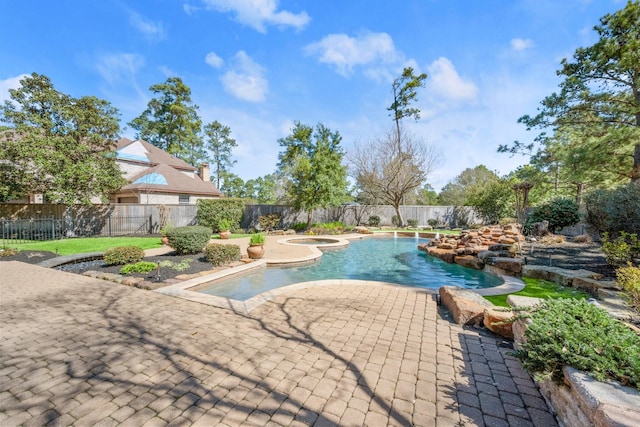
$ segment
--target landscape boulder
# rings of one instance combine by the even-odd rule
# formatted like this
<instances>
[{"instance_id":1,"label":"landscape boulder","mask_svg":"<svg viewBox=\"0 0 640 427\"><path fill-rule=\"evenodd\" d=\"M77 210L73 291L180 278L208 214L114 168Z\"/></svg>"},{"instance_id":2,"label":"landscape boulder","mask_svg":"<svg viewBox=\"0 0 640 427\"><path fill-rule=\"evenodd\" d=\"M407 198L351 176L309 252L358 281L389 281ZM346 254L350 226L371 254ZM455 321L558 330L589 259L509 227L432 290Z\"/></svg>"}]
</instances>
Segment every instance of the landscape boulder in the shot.
<instances>
[{"instance_id":1,"label":"landscape boulder","mask_svg":"<svg viewBox=\"0 0 640 427\"><path fill-rule=\"evenodd\" d=\"M478 326L482 324L484 317L484 313L485 309L495 307L492 303L485 299L478 293L469 289L465 289L453 286L444 286L439 288L439 294L441 303L448 308L457 324L464 325L474 325Z\"/></svg>"}]
</instances>

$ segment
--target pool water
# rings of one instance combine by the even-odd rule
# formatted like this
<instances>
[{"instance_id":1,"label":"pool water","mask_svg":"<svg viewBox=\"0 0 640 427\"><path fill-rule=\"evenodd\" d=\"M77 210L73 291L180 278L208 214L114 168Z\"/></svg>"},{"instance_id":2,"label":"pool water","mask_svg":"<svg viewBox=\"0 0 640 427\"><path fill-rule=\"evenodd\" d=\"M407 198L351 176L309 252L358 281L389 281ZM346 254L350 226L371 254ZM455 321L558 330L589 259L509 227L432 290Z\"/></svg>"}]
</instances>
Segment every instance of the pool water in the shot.
<instances>
[{"instance_id":1,"label":"pool water","mask_svg":"<svg viewBox=\"0 0 640 427\"><path fill-rule=\"evenodd\" d=\"M275 267L261 268L212 282L209 286L197 292L239 300L246 300L261 293L281 287L301 282L331 279L346 279L378 281L425 288L436 289L442 286L458 286L471 289L487 288L502 284L502 280L494 276L446 262L429 256L416 248L419 243L426 243L429 239L407 238L369 238L350 242L346 248L323 250L323 255L318 262L308 265L288 267Z\"/></svg>"}]
</instances>

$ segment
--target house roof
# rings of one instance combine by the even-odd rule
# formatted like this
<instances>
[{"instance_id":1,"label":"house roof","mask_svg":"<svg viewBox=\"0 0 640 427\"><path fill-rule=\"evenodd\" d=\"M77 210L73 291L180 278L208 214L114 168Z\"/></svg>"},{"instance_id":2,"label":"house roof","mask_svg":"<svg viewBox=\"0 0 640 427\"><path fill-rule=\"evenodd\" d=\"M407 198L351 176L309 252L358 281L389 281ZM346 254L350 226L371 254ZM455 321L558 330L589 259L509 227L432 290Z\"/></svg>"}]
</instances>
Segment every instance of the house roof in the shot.
<instances>
[{"instance_id":1,"label":"house roof","mask_svg":"<svg viewBox=\"0 0 640 427\"><path fill-rule=\"evenodd\" d=\"M223 194L210 182L204 181L196 174L188 174L181 172L173 167L165 164L161 164L150 168L132 177L129 184L122 187L120 192L126 192L131 191L138 192L142 191L149 192L177 193L184 194L215 196L219 197Z\"/></svg>"},{"instance_id":2,"label":"house roof","mask_svg":"<svg viewBox=\"0 0 640 427\"><path fill-rule=\"evenodd\" d=\"M143 140L138 140L132 141L127 138L122 138L117 141L116 150L116 158L121 161L131 162L141 164L147 164L152 166L161 164L168 165L174 168L185 171L195 171L198 169L179 159Z\"/></svg>"}]
</instances>

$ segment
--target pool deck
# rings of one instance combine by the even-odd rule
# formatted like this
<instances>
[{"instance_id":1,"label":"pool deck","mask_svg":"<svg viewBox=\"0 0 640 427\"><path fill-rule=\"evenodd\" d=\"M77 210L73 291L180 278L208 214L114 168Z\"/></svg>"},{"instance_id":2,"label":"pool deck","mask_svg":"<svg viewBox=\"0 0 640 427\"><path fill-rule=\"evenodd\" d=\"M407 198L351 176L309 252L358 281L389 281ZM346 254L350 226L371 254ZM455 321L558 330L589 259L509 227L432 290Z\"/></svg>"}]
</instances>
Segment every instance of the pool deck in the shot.
<instances>
[{"instance_id":1,"label":"pool deck","mask_svg":"<svg viewBox=\"0 0 640 427\"><path fill-rule=\"evenodd\" d=\"M417 289L373 283L363 286L338 284L289 290L256 307L248 314L15 261L0 262L0 425L182 425L259 426L320 425L361 426L409 425L422 426L555 426L556 422L531 379L517 360L507 354L511 346L482 330L459 327L437 306L435 296ZM309 249L301 245L292 250L306 257ZM292 252L279 255L285 260Z\"/></svg>"}]
</instances>

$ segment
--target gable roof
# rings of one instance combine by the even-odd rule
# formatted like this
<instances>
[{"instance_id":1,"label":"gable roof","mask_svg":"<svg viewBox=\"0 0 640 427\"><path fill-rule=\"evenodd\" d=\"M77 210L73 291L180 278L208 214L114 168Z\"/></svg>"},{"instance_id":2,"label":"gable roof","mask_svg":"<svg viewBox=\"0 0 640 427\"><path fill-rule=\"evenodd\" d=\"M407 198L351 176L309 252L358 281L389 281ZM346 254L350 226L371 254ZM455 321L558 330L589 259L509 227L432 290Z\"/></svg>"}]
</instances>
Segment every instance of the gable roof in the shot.
<instances>
[{"instance_id":1,"label":"gable roof","mask_svg":"<svg viewBox=\"0 0 640 427\"><path fill-rule=\"evenodd\" d=\"M143 140L138 140L132 141L127 138L122 138L117 141L115 154L118 160L132 163L145 164L152 166L163 164L168 165L174 168L185 171L196 171L196 168Z\"/></svg>"},{"instance_id":2,"label":"gable roof","mask_svg":"<svg viewBox=\"0 0 640 427\"><path fill-rule=\"evenodd\" d=\"M203 181L196 173L188 174L181 172L173 167L165 164L161 164L150 168L138 174L131 178L131 183L126 185L121 188L120 192L135 191L173 193L214 196L220 197L222 194L211 182Z\"/></svg>"}]
</instances>

